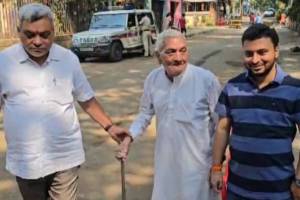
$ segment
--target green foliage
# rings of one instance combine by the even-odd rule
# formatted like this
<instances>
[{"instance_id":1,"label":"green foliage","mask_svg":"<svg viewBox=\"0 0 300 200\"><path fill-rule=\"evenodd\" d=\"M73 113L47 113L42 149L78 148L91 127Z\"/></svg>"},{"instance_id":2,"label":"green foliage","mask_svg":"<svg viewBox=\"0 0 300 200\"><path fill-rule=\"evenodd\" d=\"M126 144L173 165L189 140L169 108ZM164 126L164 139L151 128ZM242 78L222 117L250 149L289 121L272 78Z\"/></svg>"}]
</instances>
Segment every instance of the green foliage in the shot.
<instances>
[{"instance_id":1,"label":"green foliage","mask_svg":"<svg viewBox=\"0 0 300 200\"><path fill-rule=\"evenodd\" d=\"M294 1L292 5L288 10L287 14L290 18L293 22L294 21L300 22L300 1Z\"/></svg>"},{"instance_id":2,"label":"green foliage","mask_svg":"<svg viewBox=\"0 0 300 200\"><path fill-rule=\"evenodd\" d=\"M47 2L54 14L55 18L55 29L57 33L62 32L60 33L70 32L72 28L71 27L71 23L73 26L73 31L75 28L73 18L71 18L73 13L76 12L76 16L78 17L77 21L84 22L88 22L84 24L85 30L86 26L85 25L89 23L91 17L94 12L99 11L99 8L101 8L107 0L83 0L85 1L79 0L46 0L48 1L42 0L38 0L43 2ZM74 5L72 6L70 8L70 5Z\"/></svg>"},{"instance_id":3,"label":"green foliage","mask_svg":"<svg viewBox=\"0 0 300 200\"><path fill-rule=\"evenodd\" d=\"M288 4L289 2L289 0L279 0L277 1L281 2L285 4Z\"/></svg>"},{"instance_id":4,"label":"green foliage","mask_svg":"<svg viewBox=\"0 0 300 200\"><path fill-rule=\"evenodd\" d=\"M207 16L207 18L205 24L207 26L214 26L215 25L214 18L211 16Z\"/></svg>"},{"instance_id":5,"label":"green foliage","mask_svg":"<svg viewBox=\"0 0 300 200\"><path fill-rule=\"evenodd\" d=\"M255 8L254 9L263 11L270 7L275 8L276 8L276 0L250 0L251 5Z\"/></svg>"}]
</instances>

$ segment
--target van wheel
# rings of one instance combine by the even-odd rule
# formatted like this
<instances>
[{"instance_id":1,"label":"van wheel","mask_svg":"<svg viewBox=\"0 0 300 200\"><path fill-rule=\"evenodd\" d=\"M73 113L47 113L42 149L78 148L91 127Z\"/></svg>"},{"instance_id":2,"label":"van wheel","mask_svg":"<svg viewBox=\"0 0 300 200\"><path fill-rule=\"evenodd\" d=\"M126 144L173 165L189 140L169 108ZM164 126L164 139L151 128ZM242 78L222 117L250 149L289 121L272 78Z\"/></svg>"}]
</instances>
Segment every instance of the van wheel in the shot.
<instances>
[{"instance_id":1,"label":"van wheel","mask_svg":"<svg viewBox=\"0 0 300 200\"><path fill-rule=\"evenodd\" d=\"M80 62L84 62L85 61L85 57L80 56L78 57Z\"/></svg>"},{"instance_id":2,"label":"van wheel","mask_svg":"<svg viewBox=\"0 0 300 200\"><path fill-rule=\"evenodd\" d=\"M113 62L119 61L122 60L123 56L122 52L123 48L120 42L114 42L111 46L109 57L109 60Z\"/></svg>"}]
</instances>

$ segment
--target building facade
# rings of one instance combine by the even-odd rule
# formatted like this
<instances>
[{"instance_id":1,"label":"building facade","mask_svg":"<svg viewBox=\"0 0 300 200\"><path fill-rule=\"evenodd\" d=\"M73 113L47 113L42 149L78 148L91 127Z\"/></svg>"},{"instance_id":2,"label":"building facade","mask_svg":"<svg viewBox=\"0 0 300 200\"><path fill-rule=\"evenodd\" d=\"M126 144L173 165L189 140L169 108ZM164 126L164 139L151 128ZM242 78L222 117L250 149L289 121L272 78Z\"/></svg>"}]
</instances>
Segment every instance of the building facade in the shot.
<instances>
[{"instance_id":1,"label":"building facade","mask_svg":"<svg viewBox=\"0 0 300 200\"><path fill-rule=\"evenodd\" d=\"M206 26L211 26L216 25L217 19L217 0L184 0L184 11L186 14L187 27L189 28L193 27Z\"/></svg>"},{"instance_id":2,"label":"building facade","mask_svg":"<svg viewBox=\"0 0 300 200\"><path fill-rule=\"evenodd\" d=\"M224 20L225 16L228 12L228 7L230 4L230 0L152 0L151 5L152 3L152 9L155 13L156 18L160 25L162 24L162 20L169 12L174 20L174 26L176 27L178 23L179 19L182 15L182 13L185 13L185 16L187 28L196 28L202 26L209 26L220 25L224 24Z\"/></svg>"}]
</instances>

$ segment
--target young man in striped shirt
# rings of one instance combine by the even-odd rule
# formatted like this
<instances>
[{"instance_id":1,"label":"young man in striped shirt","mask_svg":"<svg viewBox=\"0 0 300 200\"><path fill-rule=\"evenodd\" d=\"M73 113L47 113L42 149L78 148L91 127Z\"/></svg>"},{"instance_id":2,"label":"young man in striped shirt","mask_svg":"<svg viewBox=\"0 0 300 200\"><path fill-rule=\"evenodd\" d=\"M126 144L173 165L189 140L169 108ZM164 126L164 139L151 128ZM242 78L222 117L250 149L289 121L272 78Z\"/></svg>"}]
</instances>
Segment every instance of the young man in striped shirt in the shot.
<instances>
[{"instance_id":1,"label":"young man in striped shirt","mask_svg":"<svg viewBox=\"0 0 300 200\"><path fill-rule=\"evenodd\" d=\"M230 80L225 86L220 96L216 110L219 115L219 121L216 133L213 150L213 165L211 169L211 176L210 180L213 188L218 192L222 187L222 160L228 141L230 146L231 160L229 164L228 200L244 200L248 199L263 200L285 200L300 199L300 163L294 170L293 161L292 142L295 136L297 128L300 123L300 80L293 78L283 71L281 67L276 63L279 55L279 49L278 47L279 39L276 31L263 24L256 24L249 27L244 33L242 37L242 43L244 54L244 64L247 71Z\"/></svg>"}]
</instances>

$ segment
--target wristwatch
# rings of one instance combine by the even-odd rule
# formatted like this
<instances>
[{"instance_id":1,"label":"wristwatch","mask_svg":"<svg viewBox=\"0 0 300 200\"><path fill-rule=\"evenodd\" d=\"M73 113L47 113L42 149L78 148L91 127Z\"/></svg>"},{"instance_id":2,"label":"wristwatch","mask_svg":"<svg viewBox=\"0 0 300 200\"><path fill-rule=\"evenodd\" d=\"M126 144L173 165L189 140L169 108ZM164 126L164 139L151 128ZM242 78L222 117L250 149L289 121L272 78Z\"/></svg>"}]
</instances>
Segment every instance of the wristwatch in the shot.
<instances>
[{"instance_id":1,"label":"wristwatch","mask_svg":"<svg viewBox=\"0 0 300 200\"><path fill-rule=\"evenodd\" d=\"M298 187L300 187L300 179L296 178L295 179L295 185Z\"/></svg>"}]
</instances>

